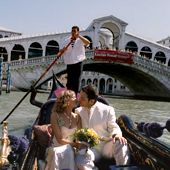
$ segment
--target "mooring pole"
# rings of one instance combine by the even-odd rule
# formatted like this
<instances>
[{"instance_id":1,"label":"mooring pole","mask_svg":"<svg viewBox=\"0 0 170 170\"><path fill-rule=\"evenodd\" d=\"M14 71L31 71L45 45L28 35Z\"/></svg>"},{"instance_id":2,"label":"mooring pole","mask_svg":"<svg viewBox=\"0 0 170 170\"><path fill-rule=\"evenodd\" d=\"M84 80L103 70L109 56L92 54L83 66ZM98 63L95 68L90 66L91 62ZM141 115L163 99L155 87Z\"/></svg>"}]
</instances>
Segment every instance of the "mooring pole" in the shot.
<instances>
[{"instance_id":1,"label":"mooring pole","mask_svg":"<svg viewBox=\"0 0 170 170\"><path fill-rule=\"evenodd\" d=\"M7 72L6 83L6 93L10 93L11 89L11 74L10 63L7 63L7 67L6 74Z\"/></svg>"},{"instance_id":2,"label":"mooring pole","mask_svg":"<svg viewBox=\"0 0 170 170\"><path fill-rule=\"evenodd\" d=\"M3 59L0 55L0 96L2 93L2 75L3 63Z\"/></svg>"}]
</instances>

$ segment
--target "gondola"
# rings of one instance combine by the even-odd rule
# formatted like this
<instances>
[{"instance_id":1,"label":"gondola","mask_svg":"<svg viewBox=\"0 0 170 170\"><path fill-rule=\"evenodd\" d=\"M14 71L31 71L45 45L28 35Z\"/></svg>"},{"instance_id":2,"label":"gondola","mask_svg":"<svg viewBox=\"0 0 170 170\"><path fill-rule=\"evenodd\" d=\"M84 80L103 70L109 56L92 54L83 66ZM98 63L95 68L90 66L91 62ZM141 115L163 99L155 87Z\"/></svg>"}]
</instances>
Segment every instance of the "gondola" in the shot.
<instances>
[{"instance_id":1,"label":"gondola","mask_svg":"<svg viewBox=\"0 0 170 170\"><path fill-rule=\"evenodd\" d=\"M44 139L48 139L49 137L45 132L45 131L40 134L36 133L35 127L44 126L50 124L50 116L51 110L56 99L52 98L53 90L57 87L55 82L56 80L53 75L53 84L55 84L52 89L47 102L43 104L31 99L31 104L38 106L40 109L38 116L31 128L25 130L25 144L22 149L19 149L23 152L17 150L16 147L11 147L11 151L8 150L9 142L16 144L15 136L11 137L10 135L8 136L7 128L7 124L8 123L4 122L3 126L1 142L0 159L0 169L4 170L10 168L14 170L40 170L41 166L44 162L45 158L45 152L48 142L42 139L42 134ZM128 169L137 170L137 169L146 170L150 169L157 170L166 170L170 169L170 146L154 138L158 136L148 135L146 128L143 123L139 124L134 123L129 117L125 115L121 115L117 120L125 138L127 139L129 147L131 160L129 165L123 166L116 166L114 161L103 158L99 162L95 162L97 167L102 170L115 170L113 169L122 170L130 170ZM164 128L157 126L160 130L161 135ZM168 124L169 126L170 120L167 124L167 129L170 130ZM35 93L32 93L32 98L35 98ZM141 131L141 126L142 125L145 130ZM151 133L155 134L154 132ZM61 83L60 86L61 89ZM19 142L22 143L22 141Z\"/></svg>"}]
</instances>

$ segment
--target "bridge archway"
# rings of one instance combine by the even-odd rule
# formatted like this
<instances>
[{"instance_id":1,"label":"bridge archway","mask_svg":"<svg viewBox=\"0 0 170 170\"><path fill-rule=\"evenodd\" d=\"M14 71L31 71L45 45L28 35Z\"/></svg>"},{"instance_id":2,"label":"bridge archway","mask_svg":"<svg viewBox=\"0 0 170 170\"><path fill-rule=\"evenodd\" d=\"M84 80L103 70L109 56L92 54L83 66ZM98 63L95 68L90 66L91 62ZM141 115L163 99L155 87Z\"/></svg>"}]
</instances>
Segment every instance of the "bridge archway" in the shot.
<instances>
[{"instance_id":1,"label":"bridge archway","mask_svg":"<svg viewBox=\"0 0 170 170\"><path fill-rule=\"evenodd\" d=\"M145 57L149 59L153 58L152 57L152 52L150 48L151 47L145 46L141 49L140 54L140 55Z\"/></svg>"},{"instance_id":2,"label":"bridge archway","mask_svg":"<svg viewBox=\"0 0 170 170\"><path fill-rule=\"evenodd\" d=\"M56 55L59 51L59 46L58 42L57 42L53 40L52 40L48 42L46 46L45 56L52 55Z\"/></svg>"},{"instance_id":3,"label":"bridge archway","mask_svg":"<svg viewBox=\"0 0 170 170\"><path fill-rule=\"evenodd\" d=\"M125 47L125 50L128 51L134 52L138 52L138 48L137 44L133 41L131 41L127 43Z\"/></svg>"},{"instance_id":4,"label":"bridge archway","mask_svg":"<svg viewBox=\"0 0 170 170\"><path fill-rule=\"evenodd\" d=\"M86 38L90 41L90 45L88 47L89 49L93 49L93 44L92 39L88 36L83 36Z\"/></svg>"},{"instance_id":5,"label":"bridge archway","mask_svg":"<svg viewBox=\"0 0 170 170\"><path fill-rule=\"evenodd\" d=\"M83 69L83 71L92 71L101 73L112 77L118 80L130 90L131 94L137 98L145 98L159 99L169 97L170 93L166 86L155 78L147 73L132 67L126 65L122 65L113 63L103 63L97 62L99 63L90 63L84 64ZM99 83L99 93L102 92L102 93L105 92L105 80L102 78ZM108 69L103 69L103 67L107 68Z\"/></svg>"},{"instance_id":6,"label":"bridge archway","mask_svg":"<svg viewBox=\"0 0 170 170\"><path fill-rule=\"evenodd\" d=\"M9 61L8 60L8 54L6 49L4 48L6 47L0 47L0 57L3 57L3 62Z\"/></svg>"},{"instance_id":7,"label":"bridge archway","mask_svg":"<svg viewBox=\"0 0 170 170\"><path fill-rule=\"evenodd\" d=\"M109 21L111 20L107 21L107 20L101 24L100 28L100 32L99 42L102 42L103 42L103 40L101 41L101 38L100 37L103 37L102 34L106 35L107 41L104 42L108 42L108 44L105 43L104 46L104 48L108 48L117 49L119 48L119 42L121 31L121 30L120 26L116 25L118 24L113 21ZM103 47L103 44L102 45Z\"/></svg>"},{"instance_id":8,"label":"bridge archway","mask_svg":"<svg viewBox=\"0 0 170 170\"><path fill-rule=\"evenodd\" d=\"M28 50L28 58L41 57L43 54L43 50L41 44L37 42L35 42L31 44Z\"/></svg>"},{"instance_id":9,"label":"bridge archway","mask_svg":"<svg viewBox=\"0 0 170 170\"><path fill-rule=\"evenodd\" d=\"M83 71L101 73L109 76L114 78L113 87L115 89L111 90L115 92L116 80L119 80L122 84L126 86L130 92L128 93L131 95L137 98L159 100L170 100L170 91L166 85L159 77L152 74L151 70L146 69L141 69L138 67L131 65L121 64L119 63L109 62L85 60L83 63ZM98 85L99 93L105 93L107 92L108 78L104 77L106 78L98 79ZM64 64L60 64L54 69L57 76L61 75L66 73L66 68ZM52 78L52 72L50 73L49 71L49 75L46 78L39 86ZM92 76L87 82L87 84L93 82L94 78ZM84 79L84 84L86 81L86 79ZM17 74L20 74L17 70ZM108 69L103 69L103 68L107 68ZM23 77L24 76L19 76L19 77ZM34 69L38 69L40 68L36 68ZM28 84L28 82L25 83Z\"/></svg>"},{"instance_id":10,"label":"bridge archway","mask_svg":"<svg viewBox=\"0 0 170 170\"><path fill-rule=\"evenodd\" d=\"M166 58L164 53L160 51L158 51L155 55L154 60L159 61L157 62L164 63L165 65L166 61Z\"/></svg>"},{"instance_id":11,"label":"bridge archway","mask_svg":"<svg viewBox=\"0 0 170 170\"><path fill-rule=\"evenodd\" d=\"M11 61L15 60L24 59L25 59L25 50L23 46L19 44L15 44L12 50L11 51Z\"/></svg>"}]
</instances>

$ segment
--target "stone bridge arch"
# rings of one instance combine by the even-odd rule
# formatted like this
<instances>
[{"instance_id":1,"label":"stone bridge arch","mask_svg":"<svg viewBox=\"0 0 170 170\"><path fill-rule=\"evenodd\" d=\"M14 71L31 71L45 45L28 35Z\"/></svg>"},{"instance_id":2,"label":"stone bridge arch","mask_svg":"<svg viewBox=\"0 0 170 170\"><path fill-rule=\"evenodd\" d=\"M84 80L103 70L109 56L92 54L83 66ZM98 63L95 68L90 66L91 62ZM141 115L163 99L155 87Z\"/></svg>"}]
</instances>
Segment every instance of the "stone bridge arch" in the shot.
<instances>
[{"instance_id":1,"label":"stone bridge arch","mask_svg":"<svg viewBox=\"0 0 170 170\"><path fill-rule=\"evenodd\" d=\"M111 15L111 16L104 17L93 20L93 21L87 29L88 30L93 30L94 32L95 37L94 38L94 47L99 47L99 45L110 48L114 49L115 48L119 49L123 49L124 45L123 46L124 42L123 43L125 33L125 29L128 24L125 22ZM103 41L103 36L105 39L105 44L101 44Z\"/></svg>"},{"instance_id":2,"label":"stone bridge arch","mask_svg":"<svg viewBox=\"0 0 170 170\"><path fill-rule=\"evenodd\" d=\"M102 73L115 78L119 80L122 83L133 93L134 97L139 98L159 100L164 99L162 100L170 98L170 92L168 88L162 83L152 76L135 68L131 67L127 65L123 65L111 63L102 63L104 62L91 63L85 62L83 67L83 71L92 71ZM58 75L60 75L66 73L66 69L62 69L57 71L59 72L54 72ZM52 73L47 79L40 83L42 83L42 84L46 81L50 80L52 77ZM101 86L105 84L103 81L99 88L102 90ZM108 69L103 69L103 68L107 68Z\"/></svg>"},{"instance_id":3,"label":"stone bridge arch","mask_svg":"<svg viewBox=\"0 0 170 170\"><path fill-rule=\"evenodd\" d=\"M134 97L138 98L153 99L158 99L165 98L163 99L169 98L170 94L170 92L168 88L162 83L152 76L135 68L131 67L127 65L123 65L111 63L91 63L87 64L84 64L83 70L86 71L93 71L105 74L109 76L113 77L117 79L125 85L134 95ZM103 69L104 67L108 69Z\"/></svg>"},{"instance_id":4,"label":"stone bridge arch","mask_svg":"<svg viewBox=\"0 0 170 170\"><path fill-rule=\"evenodd\" d=\"M94 60L93 56L93 51L87 53L87 58L84 62L83 71L90 71L95 72L102 73L115 78L119 80L123 84L133 93L135 97L144 98L152 98L160 100L170 99L170 71L168 67L159 63L155 62L143 57L137 56L133 57L133 64L128 64L109 61L104 61ZM46 70L48 65L54 60L55 56L47 57L42 57L34 59L23 60L19 61L14 61L12 64L12 76L13 86L20 88L24 87L28 90L31 86L41 75ZM43 83L45 81L49 80L52 76L52 68L56 75L63 74L66 72L66 66L63 62L62 58L57 61L57 62L46 75L43 80L40 81L39 84Z\"/></svg>"}]
</instances>

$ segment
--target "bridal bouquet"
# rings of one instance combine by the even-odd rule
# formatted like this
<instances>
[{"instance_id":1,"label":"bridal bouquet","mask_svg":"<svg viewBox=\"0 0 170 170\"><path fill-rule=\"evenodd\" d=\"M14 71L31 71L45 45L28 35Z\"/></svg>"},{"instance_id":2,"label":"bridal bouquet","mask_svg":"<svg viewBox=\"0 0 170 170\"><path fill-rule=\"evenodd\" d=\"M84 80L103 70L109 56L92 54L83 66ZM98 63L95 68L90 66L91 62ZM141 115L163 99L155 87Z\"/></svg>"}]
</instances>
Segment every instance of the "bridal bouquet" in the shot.
<instances>
[{"instance_id":1,"label":"bridal bouquet","mask_svg":"<svg viewBox=\"0 0 170 170\"><path fill-rule=\"evenodd\" d=\"M93 147L99 144L100 140L100 138L96 132L92 129L88 128L84 128L76 130L74 134L73 135L73 140L75 141L86 142L84 143L88 144L89 147Z\"/></svg>"}]
</instances>

